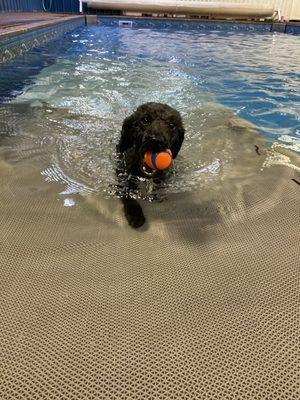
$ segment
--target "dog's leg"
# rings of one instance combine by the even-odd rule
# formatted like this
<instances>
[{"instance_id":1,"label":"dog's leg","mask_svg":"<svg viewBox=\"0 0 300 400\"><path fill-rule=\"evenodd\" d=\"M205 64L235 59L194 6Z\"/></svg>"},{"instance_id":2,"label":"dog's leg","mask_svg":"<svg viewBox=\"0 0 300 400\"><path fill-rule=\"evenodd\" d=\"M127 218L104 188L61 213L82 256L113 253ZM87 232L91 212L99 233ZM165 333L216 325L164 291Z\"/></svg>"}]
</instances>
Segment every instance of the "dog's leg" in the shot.
<instances>
[{"instance_id":1,"label":"dog's leg","mask_svg":"<svg viewBox=\"0 0 300 400\"><path fill-rule=\"evenodd\" d=\"M117 177L117 192L120 197L123 204L125 216L130 226L134 228L138 228L145 224L145 217L142 208L136 199L131 197L133 193L137 191L137 183L136 179L125 174L122 165L122 161L119 161L116 171Z\"/></svg>"},{"instance_id":2,"label":"dog's leg","mask_svg":"<svg viewBox=\"0 0 300 400\"><path fill-rule=\"evenodd\" d=\"M124 212L127 220L130 226L134 228L138 228L144 225L145 221L145 217L143 213L142 207L139 205L138 201L129 197L122 197L122 201L124 206Z\"/></svg>"}]
</instances>

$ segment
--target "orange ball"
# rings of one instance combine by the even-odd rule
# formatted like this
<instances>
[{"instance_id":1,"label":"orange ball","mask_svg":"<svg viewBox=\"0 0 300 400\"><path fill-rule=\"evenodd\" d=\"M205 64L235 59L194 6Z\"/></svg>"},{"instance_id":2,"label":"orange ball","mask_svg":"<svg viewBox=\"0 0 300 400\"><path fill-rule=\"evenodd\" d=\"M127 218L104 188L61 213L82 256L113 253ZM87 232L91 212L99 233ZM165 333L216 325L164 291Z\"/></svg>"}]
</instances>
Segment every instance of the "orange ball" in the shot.
<instances>
[{"instance_id":1,"label":"orange ball","mask_svg":"<svg viewBox=\"0 0 300 400\"><path fill-rule=\"evenodd\" d=\"M168 169L172 162L172 153L170 149L166 150L158 153L149 151L145 153L144 158L144 160L147 166L152 169L156 169L163 170Z\"/></svg>"}]
</instances>

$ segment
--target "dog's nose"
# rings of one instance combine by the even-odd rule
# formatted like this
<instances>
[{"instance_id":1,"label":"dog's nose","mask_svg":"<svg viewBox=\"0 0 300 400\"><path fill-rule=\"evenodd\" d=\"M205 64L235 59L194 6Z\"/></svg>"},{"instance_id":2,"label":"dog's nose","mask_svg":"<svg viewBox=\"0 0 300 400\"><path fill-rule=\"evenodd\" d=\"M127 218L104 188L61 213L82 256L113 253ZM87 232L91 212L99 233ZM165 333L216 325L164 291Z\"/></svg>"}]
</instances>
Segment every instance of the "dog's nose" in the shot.
<instances>
[{"instance_id":1,"label":"dog's nose","mask_svg":"<svg viewBox=\"0 0 300 400\"><path fill-rule=\"evenodd\" d=\"M152 150L157 151L159 151L164 149L167 147L168 147L166 142L163 137L151 136L149 142L150 145Z\"/></svg>"},{"instance_id":2,"label":"dog's nose","mask_svg":"<svg viewBox=\"0 0 300 400\"><path fill-rule=\"evenodd\" d=\"M151 135L149 139L150 142L154 144L156 144L161 143L162 139L159 135Z\"/></svg>"}]
</instances>

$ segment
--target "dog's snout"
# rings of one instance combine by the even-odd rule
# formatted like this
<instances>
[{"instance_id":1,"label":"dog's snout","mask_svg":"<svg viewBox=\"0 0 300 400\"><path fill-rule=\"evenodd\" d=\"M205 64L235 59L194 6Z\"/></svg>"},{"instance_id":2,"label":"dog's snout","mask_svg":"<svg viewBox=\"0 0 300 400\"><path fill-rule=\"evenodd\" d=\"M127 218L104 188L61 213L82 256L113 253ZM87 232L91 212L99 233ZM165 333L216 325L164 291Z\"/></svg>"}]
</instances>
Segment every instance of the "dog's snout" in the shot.
<instances>
[{"instance_id":1,"label":"dog's snout","mask_svg":"<svg viewBox=\"0 0 300 400\"><path fill-rule=\"evenodd\" d=\"M156 138L160 136L162 132L164 132L166 129L166 125L163 121L159 121L159 120L157 121L153 121L151 125L151 130L152 136Z\"/></svg>"},{"instance_id":2,"label":"dog's snout","mask_svg":"<svg viewBox=\"0 0 300 400\"><path fill-rule=\"evenodd\" d=\"M153 135L149 137L149 142L153 144L158 144L162 142L163 141L162 138L161 138L157 135L155 136Z\"/></svg>"},{"instance_id":3,"label":"dog's snout","mask_svg":"<svg viewBox=\"0 0 300 400\"><path fill-rule=\"evenodd\" d=\"M165 124L161 121L154 121L149 128L147 139L146 139L149 145L150 144L154 151L155 150L159 150L164 147L168 145L166 136L166 128Z\"/></svg>"},{"instance_id":4,"label":"dog's snout","mask_svg":"<svg viewBox=\"0 0 300 400\"><path fill-rule=\"evenodd\" d=\"M167 146L166 140L161 136L150 136L146 142L147 150L160 151L166 148Z\"/></svg>"}]
</instances>

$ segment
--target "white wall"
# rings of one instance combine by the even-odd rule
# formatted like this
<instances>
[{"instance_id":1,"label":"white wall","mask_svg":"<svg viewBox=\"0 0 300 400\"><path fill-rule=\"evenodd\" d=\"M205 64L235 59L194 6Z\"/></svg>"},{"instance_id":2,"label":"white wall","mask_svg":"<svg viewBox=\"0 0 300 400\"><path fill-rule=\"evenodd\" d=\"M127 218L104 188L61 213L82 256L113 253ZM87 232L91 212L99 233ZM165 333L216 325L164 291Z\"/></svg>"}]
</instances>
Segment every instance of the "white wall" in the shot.
<instances>
[{"instance_id":1,"label":"white wall","mask_svg":"<svg viewBox=\"0 0 300 400\"><path fill-rule=\"evenodd\" d=\"M289 19L296 19L300 20L300 0L283 0L282 10L282 15L288 16L286 17Z\"/></svg>"},{"instance_id":2,"label":"white wall","mask_svg":"<svg viewBox=\"0 0 300 400\"><path fill-rule=\"evenodd\" d=\"M271 6L275 5L275 7L280 9L282 15L289 19L300 19L300 0L195 0L193 1L213 2L217 2L226 4L227 3L251 4L255 4L259 5L260 4L266 6ZM179 1L185 1L181 0Z\"/></svg>"},{"instance_id":3,"label":"white wall","mask_svg":"<svg viewBox=\"0 0 300 400\"><path fill-rule=\"evenodd\" d=\"M262 6L264 8L275 8L276 10L280 10L280 14L286 18L286 20L300 20L300 0L188 0L193 2L198 3L205 5L205 2L209 7L209 3L217 3L221 6L228 4L236 4L239 9L238 4L248 6L246 5L251 5L258 9ZM163 5L167 6L169 1L171 3L169 8L174 9L174 3L176 7L176 2L184 3L186 0L156 0L152 2L161 7ZM118 0L102 0L102 8L118 9ZM131 8L126 11L133 11L137 10L137 3L143 3L143 0L133 0L131 1L119 0L121 4L125 2L131 4ZM101 2L97 3L97 0L82 0L88 2L91 7L97 8L101 8ZM151 2L149 7L149 1L147 1L149 11L151 11ZM105 2L105 8L103 6Z\"/></svg>"}]
</instances>

